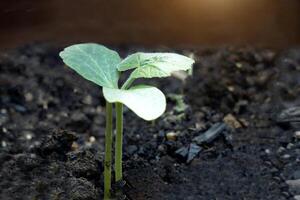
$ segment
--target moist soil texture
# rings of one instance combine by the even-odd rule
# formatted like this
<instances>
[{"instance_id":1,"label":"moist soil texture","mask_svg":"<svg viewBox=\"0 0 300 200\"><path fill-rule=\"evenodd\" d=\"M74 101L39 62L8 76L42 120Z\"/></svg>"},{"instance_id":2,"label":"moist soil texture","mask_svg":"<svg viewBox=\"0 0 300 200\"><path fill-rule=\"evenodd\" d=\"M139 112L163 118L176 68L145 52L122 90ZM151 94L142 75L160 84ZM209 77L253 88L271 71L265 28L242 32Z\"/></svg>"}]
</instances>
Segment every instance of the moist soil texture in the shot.
<instances>
[{"instance_id":1,"label":"moist soil texture","mask_svg":"<svg viewBox=\"0 0 300 200\"><path fill-rule=\"evenodd\" d=\"M191 75L177 73L173 77L165 79L139 80L159 87L167 96L168 105L165 114L153 122L143 121L125 107L124 114L124 181L114 184L114 199L152 200L201 200L275 200L300 199L300 49L295 48L279 50L245 47L229 47L177 50L164 48L148 49L116 46L112 47L120 52L123 57L135 51L169 51L182 53L194 57L196 61ZM90 200L103 199L103 171L105 116L105 102L100 88L90 82L85 80L63 64L58 55L60 48L45 44L31 44L17 49L1 53L0 62L0 200Z\"/></svg>"}]
</instances>

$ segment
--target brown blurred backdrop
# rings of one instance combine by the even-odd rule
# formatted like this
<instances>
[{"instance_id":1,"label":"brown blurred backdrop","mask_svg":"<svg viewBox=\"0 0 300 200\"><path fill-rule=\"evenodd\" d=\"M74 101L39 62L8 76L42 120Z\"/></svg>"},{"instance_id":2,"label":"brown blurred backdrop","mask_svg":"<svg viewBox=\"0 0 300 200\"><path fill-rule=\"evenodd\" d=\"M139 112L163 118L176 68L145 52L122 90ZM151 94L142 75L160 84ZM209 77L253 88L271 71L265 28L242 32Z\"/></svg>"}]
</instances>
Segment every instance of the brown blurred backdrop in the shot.
<instances>
[{"instance_id":1,"label":"brown blurred backdrop","mask_svg":"<svg viewBox=\"0 0 300 200\"><path fill-rule=\"evenodd\" d=\"M0 5L0 48L13 47L35 41L44 41L60 43L69 43L94 41L109 44L167 45L172 46L207 46L229 44L250 44L281 47L300 44L300 0L294 0L46 0L1 0Z\"/></svg>"}]
</instances>

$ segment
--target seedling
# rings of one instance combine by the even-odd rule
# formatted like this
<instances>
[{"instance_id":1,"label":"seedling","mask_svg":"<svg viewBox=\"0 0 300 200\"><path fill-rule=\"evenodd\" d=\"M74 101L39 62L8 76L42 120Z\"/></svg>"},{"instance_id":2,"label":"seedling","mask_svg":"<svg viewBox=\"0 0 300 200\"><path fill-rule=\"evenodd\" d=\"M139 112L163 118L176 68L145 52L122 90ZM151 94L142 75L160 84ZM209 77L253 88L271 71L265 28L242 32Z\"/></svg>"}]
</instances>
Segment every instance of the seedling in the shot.
<instances>
[{"instance_id":1,"label":"seedling","mask_svg":"<svg viewBox=\"0 0 300 200\"><path fill-rule=\"evenodd\" d=\"M156 87L145 85L141 85L131 86L135 79L144 78L165 77L170 76L172 72L180 70L189 70L193 64L194 60L178 54L172 53L142 53L140 52L133 54L122 60L117 52L111 50L101 45L92 43L72 45L66 48L59 54L66 65L70 67L86 79L102 87L103 94L106 100L106 122L105 145L104 178L104 199L110 199L112 162L113 116L113 104L115 104L116 120L115 155L115 181L118 182L122 180L122 151L123 129L123 104L143 119L148 121L156 119L163 114L166 108L166 99L163 93ZM131 69L133 70L129 77L120 88L118 82L121 72Z\"/></svg>"}]
</instances>

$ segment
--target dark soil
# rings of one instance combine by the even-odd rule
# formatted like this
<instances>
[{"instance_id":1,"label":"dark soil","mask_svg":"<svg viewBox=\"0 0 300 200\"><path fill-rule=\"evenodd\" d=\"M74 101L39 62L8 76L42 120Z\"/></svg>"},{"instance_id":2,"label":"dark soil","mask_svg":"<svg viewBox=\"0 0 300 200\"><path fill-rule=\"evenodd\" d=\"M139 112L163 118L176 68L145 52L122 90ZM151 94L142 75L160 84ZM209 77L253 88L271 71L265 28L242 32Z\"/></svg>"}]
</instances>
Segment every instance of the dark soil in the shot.
<instances>
[{"instance_id":1,"label":"dark soil","mask_svg":"<svg viewBox=\"0 0 300 200\"><path fill-rule=\"evenodd\" d=\"M125 110L124 151L124 171L127 184L121 188L124 195L133 200L153 199L182 200L207 199L218 200L239 200L281 200L297 198L299 190L290 187L286 180L296 180L300 178L300 141L296 131L300 131L300 49L291 49L281 51L247 48L225 48L178 51L187 54L193 53L197 61L194 67L194 73L184 81L175 78L147 80L151 84L159 86L168 96L168 111L154 123L144 122L132 113ZM104 108L105 103L100 90L97 86L85 80L63 65L58 56L59 48L41 44L34 44L1 54L0 65L0 199L7 200L49 200L67 199L78 200L102 199L103 194L102 187L102 164L104 148L104 128L105 123ZM137 49L118 47L124 55ZM176 98L170 94L183 94L184 99ZM213 131L216 126L223 128Z\"/></svg>"}]
</instances>

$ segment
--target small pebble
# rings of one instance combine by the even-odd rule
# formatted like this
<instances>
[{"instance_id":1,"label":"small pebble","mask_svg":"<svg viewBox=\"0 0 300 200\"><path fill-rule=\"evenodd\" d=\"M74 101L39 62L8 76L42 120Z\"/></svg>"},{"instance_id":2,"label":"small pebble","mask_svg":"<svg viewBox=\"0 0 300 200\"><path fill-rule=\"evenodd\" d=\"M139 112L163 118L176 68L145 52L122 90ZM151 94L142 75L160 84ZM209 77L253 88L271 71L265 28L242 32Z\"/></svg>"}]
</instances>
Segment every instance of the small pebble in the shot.
<instances>
[{"instance_id":1,"label":"small pebble","mask_svg":"<svg viewBox=\"0 0 300 200\"><path fill-rule=\"evenodd\" d=\"M282 195L286 196L284 197L289 197L291 195L287 192L282 192Z\"/></svg>"},{"instance_id":2,"label":"small pebble","mask_svg":"<svg viewBox=\"0 0 300 200\"><path fill-rule=\"evenodd\" d=\"M287 180L286 182L292 190L294 190L299 191L300 189L300 179L296 179L298 180Z\"/></svg>"},{"instance_id":3,"label":"small pebble","mask_svg":"<svg viewBox=\"0 0 300 200\"><path fill-rule=\"evenodd\" d=\"M48 102L43 102L42 106L44 110L47 110L48 108Z\"/></svg>"},{"instance_id":4,"label":"small pebble","mask_svg":"<svg viewBox=\"0 0 300 200\"><path fill-rule=\"evenodd\" d=\"M278 177L273 177L273 181L274 180L278 182L280 182L282 180Z\"/></svg>"},{"instance_id":5,"label":"small pebble","mask_svg":"<svg viewBox=\"0 0 300 200\"><path fill-rule=\"evenodd\" d=\"M176 139L177 134L174 132L168 132L166 135L168 141L175 141Z\"/></svg>"},{"instance_id":6,"label":"small pebble","mask_svg":"<svg viewBox=\"0 0 300 200\"><path fill-rule=\"evenodd\" d=\"M162 144L158 146L158 151L162 153L164 153L166 150L165 145L162 145Z\"/></svg>"},{"instance_id":7,"label":"small pebble","mask_svg":"<svg viewBox=\"0 0 300 200\"><path fill-rule=\"evenodd\" d=\"M77 142L73 142L71 146L71 148L74 152L75 151L79 148L79 146Z\"/></svg>"},{"instance_id":8,"label":"small pebble","mask_svg":"<svg viewBox=\"0 0 300 200\"><path fill-rule=\"evenodd\" d=\"M237 129L237 128L241 128L242 126L238 120L231 114L227 114L223 119L224 122L231 127Z\"/></svg>"},{"instance_id":9,"label":"small pebble","mask_svg":"<svg viewBox=\"0 0 300 200\"><path fill-rule=\"evenodd\" d=\"M4 141L2 141L1 144L4 149L7 145L8 144Z\"/></svg>"},{"instance_id":10,"label":"small pebble","mask_svg":"<svg viewBox=\"0 0 300 200\"><path fill-rule=\"evenodd\" d=\"M104 110L101 106L97 106L96 109L96 113L98 113L99 114L104 112Z\"/></svg>"},{"instance_id":11,"label":"small pebble","mask_svg":"<svg viewBox=\"0 0 300 200\"><path fill-rule=\"evenodd\" d=\"M287 149L291 149L294 145L295 144L290 143L287 145Z\"/></svg>"},{"instance_id":12,"label":"small pebble","mask_svg":"<svg viewBox=\"0 0 300 200\"><path fill-rule=\"evenodd\" d=\"M265 153L268 154L272 153L271 152L270 149L265 149Z\"/></svg>"},{"instance_id":13,"label":"small pebble","mask_svg":"<svg viewBox=\"0 0 300 200\"><path fill-rule=\"evenodd\" d=\"M281 153L285 151L285 148L283 147L279 147L277 151L277 153Z\"/></svg>"},{"instance_id":14,"label":"small pebble","mask_svg":"<svg viewBox=\"0 0 300 200\"><path fill-rule=\"evenodd\" d=\"M49 113L46 115L47 119L52 119L53 118L53 114Z\"/></svg>"},{"instance_id":15,"label":"small pebble","mask_svg":"<svg viewBox=\"0 0 300 200\"><path fill-rule=\"evenodd\" d=\"M88 95L84 97L83 102L83 103L87 105L91 105L93 103L92 100L92 96L90 95Z\"/></svg>"},{"instance_id":16,"label":"small pebble","mask_svg":"<svg viewBox=\"0 0 300 200\"><path fill-rule=\"evenodd\" d=\"M294 138L300 139L300 131L296 131L294 135L296 137Z\"/></svg>"},{"instance_id":17,"label":"small pebble","mask_svg":"<svg viewBox=\"0 0 300 200\"><path fill-rule=\"evenodd\" d=\"M236 63L235 63L237 68L241 69L243 66L243 64L238 62Z\"/></svg>"},{"instance_id":18,"label":"small pebble","mask_svg":"<svg viewBox=\"0 0 300 200\"><path fill-rule=\"evenodd\" d=\"M300 195L297 195L295 196L294 197L295 200L300 200Z\"/></svg>"},{"instance_id":19,"label":"small pebble","mask_svg":"<svg viewBox=\"0 0 300 200\"><path fill-rule=\"evenodd\" d=\"M136 139L139 140L140 140L141 136L138 134L136 134Z\"/></svg>"},{"instance_id":20,"label":"small pebble","mask_svg":"<svg viewBox=\"0 0 300 200\"><path fill-rule=\"evenodd\" d=\"M205 123L201 122L197 122L195 125L196 130L201 131L205 129L206 127Z\"/></svg>"},{"instance_id":21,"label":"small pebble","mask_svg":"<svg viewBox=\"0 0 300 200\"><path fill-rule=\"evenodd\" d=\"M227 86L227 88L230 92L234 92L235 89L234 86Z\"/></svg>"},{"instance_id":22,"label":"small pebble","mask_svg":"<svg viewBox=\"0 0 300 200\"><path fill-rule=\"evenodd\" d=\"M27 93L23 96L25 97L25 101L30 102L33 100L33 95L31 93Z\"/></svg>"},{"instance_id":23,"label":"small pebble","mask_svg":"<svg viewBox=\"0 0 300 200\"><path fill-rule=\"evenodd\" d=\"M287 159L289 159L291 156L292 155L286 154L285 153L282 157L282 158Z\"/></svg>"},{"instance_id":24,"label":"small pebble","mask_svg":"<svg viewBox=\"0 0 300 200\"><path fill-rule=\"evenodd\" d=\"M31 140L33 136L31 135L33 134L27 133L25 136L25 137L27 140Z\"/></svg>"},{"instance_id":25,"label":"small pebble","mask_svg":"<svg viewBox=\"0 0 300 200\"><path fill-rule=\"evenodd\" d=\"M93 136L92 135L89 139L90 144L91 143L94 143L96 140L97 139Z\"/></svg>"}]
</instances>

